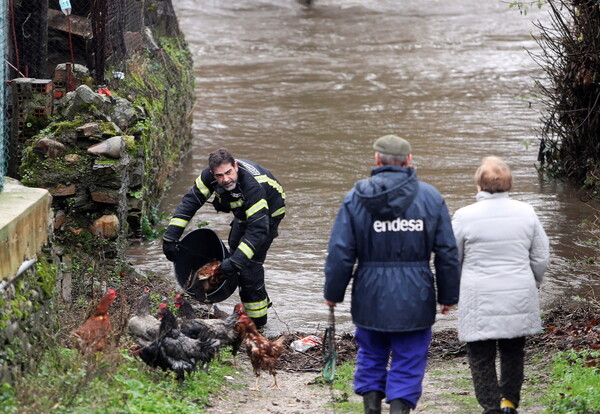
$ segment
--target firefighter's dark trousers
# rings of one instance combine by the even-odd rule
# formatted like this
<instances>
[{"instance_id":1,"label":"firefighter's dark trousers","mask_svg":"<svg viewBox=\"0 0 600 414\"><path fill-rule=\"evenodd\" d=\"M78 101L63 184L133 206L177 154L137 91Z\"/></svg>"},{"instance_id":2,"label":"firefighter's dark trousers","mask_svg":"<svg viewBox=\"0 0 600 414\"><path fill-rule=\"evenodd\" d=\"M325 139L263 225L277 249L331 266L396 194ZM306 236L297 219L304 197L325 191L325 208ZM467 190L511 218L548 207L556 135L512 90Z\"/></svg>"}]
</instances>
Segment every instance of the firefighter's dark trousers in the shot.
<instances>
[{"instance_id":1,"label":"firefighter's dark trousers","mask_svg":"<svg viewBox=\"0 0 600 414\"><path fill-rule=\"evenodd\" d=\"M267 310L270 305L270 301L266 290L263 264L266 258L267 253L274 239L278 234L277 228L280 221L278 221L270 225L270 236L262 245L258 247L249 263L241 269L239 279L239 293L241 301L246 309L246 313L254 322L259 329L267 324ZM231 229L228 240L229 247L232 252L236 249L245 232L245 225L240 223L235 218L231 225Z\"/></svg>"}]
</instances>

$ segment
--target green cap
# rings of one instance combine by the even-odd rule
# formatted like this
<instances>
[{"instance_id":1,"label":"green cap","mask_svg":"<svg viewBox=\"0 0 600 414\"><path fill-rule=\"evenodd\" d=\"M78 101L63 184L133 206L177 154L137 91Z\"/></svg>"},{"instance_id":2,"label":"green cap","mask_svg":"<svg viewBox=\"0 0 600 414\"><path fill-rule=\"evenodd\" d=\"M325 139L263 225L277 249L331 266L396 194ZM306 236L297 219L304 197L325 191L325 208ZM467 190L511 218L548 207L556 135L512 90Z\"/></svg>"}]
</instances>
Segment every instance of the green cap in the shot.
<instances>
[{"instance_id":1,"label":"green cap","mask_svg":"<svg viewBox=\"0 0 600 414\"><path fill-rule=\"evenodd\" d=\"M411 148L410 143L406 140L395 135L386 135L379 138L374 142L373 147L377 152L384 154L395 156L406 156L411 153Z\"/></svg>"}]
</instances>

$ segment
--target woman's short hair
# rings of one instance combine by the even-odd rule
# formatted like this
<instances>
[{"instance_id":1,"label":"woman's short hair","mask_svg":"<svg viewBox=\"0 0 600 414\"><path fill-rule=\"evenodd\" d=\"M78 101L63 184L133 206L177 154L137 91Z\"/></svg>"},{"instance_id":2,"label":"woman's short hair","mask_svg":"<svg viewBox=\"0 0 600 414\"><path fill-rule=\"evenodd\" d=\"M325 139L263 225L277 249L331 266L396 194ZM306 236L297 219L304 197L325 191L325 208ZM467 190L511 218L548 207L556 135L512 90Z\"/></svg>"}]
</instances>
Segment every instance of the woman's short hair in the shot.
<instances>
[{"instance_id":1,"label":"woman's short hair","mask_svg":"<svg viewBox=\"0 0 600 414\"><path fill-rule=\"evenodd\" d=\"M509 167L503 160L494 156L484 157L480 165L475 174L475 183L484 191L491 193L507 192L512 188L512 175Z\"/></svg>"}]
</instances>

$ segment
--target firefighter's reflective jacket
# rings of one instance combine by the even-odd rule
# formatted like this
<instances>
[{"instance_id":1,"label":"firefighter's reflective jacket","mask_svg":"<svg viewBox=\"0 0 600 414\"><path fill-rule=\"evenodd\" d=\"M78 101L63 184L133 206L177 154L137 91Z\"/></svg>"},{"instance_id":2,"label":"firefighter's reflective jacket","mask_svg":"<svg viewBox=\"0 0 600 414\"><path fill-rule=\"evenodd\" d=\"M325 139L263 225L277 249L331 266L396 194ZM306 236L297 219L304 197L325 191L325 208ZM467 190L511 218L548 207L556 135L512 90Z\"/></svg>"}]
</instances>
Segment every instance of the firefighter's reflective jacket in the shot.
<instances>
[{"instance_id":1,"label":"firefighter's reflective jacket","mask_svg":"<svg viewBox=\"0 0 600 414\"><path fill-rule=\"evenodd\" d=\"M285 194L282 187L271 172L256 163L246 160L238 160L238 179L236 187L232 190L228 191L218 185L209 168L204 169L175 211L163 238L168 241L178 241L187 225L199 208L215 193L213 205L217 211L232 212L239 224L245 226L246 230L237 248L232 254L231 258L234 262L242 267L251 259L258 248L270 235L269 223L277 222L285 215Z\"/></svg>"}]
</instances>

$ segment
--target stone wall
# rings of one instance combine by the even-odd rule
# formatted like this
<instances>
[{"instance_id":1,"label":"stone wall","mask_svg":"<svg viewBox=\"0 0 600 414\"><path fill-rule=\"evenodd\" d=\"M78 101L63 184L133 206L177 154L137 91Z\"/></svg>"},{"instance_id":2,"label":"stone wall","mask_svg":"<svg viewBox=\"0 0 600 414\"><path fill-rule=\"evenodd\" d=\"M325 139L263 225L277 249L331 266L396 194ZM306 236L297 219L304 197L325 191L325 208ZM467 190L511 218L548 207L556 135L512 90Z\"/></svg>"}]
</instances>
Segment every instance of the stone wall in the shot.
<instances>
[{"instance_id":1,"label":"stone wall","mask_svg":"<svg viewBox=\"0 0 600 414\"><path fill-rule=\"evenodd\" d=\"M123 261L125 249L131 237L140 238L144 228L149 229L155 218L152 214L164 192L168 178L191 145L191 115L194 102L194 86L193 65L185 44L181 39L162 38L153 40L155 48L131 55L127 63L128 70L115 88L106 90L92 88L82 81L76 89L56 102L52 122L26 142L19 172L25 185L47 188L53 198L55 242L62 248L60 255L72 256L81 251L92 253L106 266L114 266ZM78 67L76 72L85 73L85 68Z\"/></svg>"},{"instance_id":2,"label":"stone wall","mask_svg":"<svg viewBox=\"0 0 600 414\"><path fill-rule=\"evenodd\" d=\"M55 338L51 335L60 319L57 310L61 304L87 303L95 293L104 291L107 287L118 288L124 270L129 269L125 259L125 250L131 239L141 237L143 231L152 232L153 214L164 192L170 174L174 172L191 145L192 110L195 102L193 63L185 41L178 34L170 35L164 29L162 15L172 16L171 12L161 14L159 5L172 9L170 0L144 3L151 9L146 14L157 18L143 28L135 45L128 49L127 58L119 63L118 71L108 68L110 73L120 73L104 85L94 85L86 67L76 65L75 90L60 96L54 95L52 115L35 122L34 116L28 117L24 124L29 130L23 146L19 174L21 182L27 186L45 189L52 213L48 235L52 242L45 253L36 257L37 263L24 272L8 272L9 277L0 279L0 380L7 381L35 364L35 356L40 356L47 344ZM65 69L59 67L55 74L58 78ZM16 254L15 261L21 263L24 258ZM52 257L51 265L42 257Z\"/></svg>"}]
</instances>

